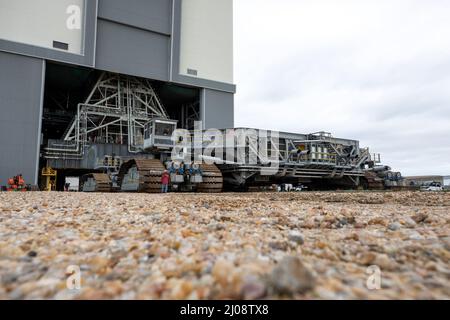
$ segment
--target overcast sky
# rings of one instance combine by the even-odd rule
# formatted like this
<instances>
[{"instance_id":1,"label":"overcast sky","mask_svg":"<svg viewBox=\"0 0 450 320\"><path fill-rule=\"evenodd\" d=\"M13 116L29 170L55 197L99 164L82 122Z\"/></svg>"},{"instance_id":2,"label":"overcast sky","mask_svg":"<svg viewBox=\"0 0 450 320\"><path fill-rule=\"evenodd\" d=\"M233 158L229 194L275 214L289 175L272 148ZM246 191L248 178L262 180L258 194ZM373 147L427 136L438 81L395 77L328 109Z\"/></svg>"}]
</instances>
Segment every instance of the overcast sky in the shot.
<instances>
[{"instance_id":1,"label":"overcast sky","mask_svg":"<svg viewBox=\"0 0 450 320\"><path fill-rule=\"evenodd\" d=\"M372 152L382 153L383 162L406 175L439 174L450 175L450 0L235 0L235 81L238 87L236 98L235 125L303 133L329 131L335 136L360 140L362 146L369 146Z\"/></svg>"}]
</instances>

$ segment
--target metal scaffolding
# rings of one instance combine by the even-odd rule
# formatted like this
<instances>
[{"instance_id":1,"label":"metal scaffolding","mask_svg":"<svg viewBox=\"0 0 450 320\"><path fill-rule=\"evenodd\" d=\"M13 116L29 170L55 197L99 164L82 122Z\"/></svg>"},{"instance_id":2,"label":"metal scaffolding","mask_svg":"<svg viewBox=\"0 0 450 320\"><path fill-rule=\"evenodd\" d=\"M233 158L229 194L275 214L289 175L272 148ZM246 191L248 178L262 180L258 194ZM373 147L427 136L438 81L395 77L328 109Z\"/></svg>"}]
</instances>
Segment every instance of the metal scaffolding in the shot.
<instances>
[{"instance_id":1,"label":"metal scaffolding","mask_svg":"<svg viewBox=\"0 0 450 320\"><path fill-rule=\"evenodd\" d=\"M193 130L195 127L195 122L200 120L199 119L201 118L200 113L200 105L199 101L194 103L188 104L182 106L181 111L181 122L180 120L181 127L189 130Z\"/></svg>"},{"instance_id":2,"label":"metal scaffolding","mask_svg":"<svg viewBox=\"0 0 450 320\"><path fill-rule=\"evenodd\" d=\"M135 153L142 151L144 136L144 125L154 118L168 119L168 114L148 80L139 78L109 73L102 73L95 86L84 103L78 105L76 114L63 136L63 141L54 142L46 148L47 155L68 154L75 156L82 156L86 145L90 143L119 144L128 144L128 152Z\"/></svg>"}]
</instances>

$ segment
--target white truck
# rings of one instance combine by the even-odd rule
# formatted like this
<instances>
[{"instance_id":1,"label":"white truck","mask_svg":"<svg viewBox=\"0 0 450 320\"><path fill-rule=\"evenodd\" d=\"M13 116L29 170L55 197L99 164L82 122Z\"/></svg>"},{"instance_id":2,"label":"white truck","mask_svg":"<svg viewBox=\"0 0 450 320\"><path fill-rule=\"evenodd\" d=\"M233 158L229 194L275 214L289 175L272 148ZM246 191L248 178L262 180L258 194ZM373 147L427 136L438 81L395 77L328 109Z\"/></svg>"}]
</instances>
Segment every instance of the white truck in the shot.
<instances>
[{"instance_id":1,"label":"white truck","mask_svg":"<svg viewBox=\"0 0 450 320\"><path fill-rule=\"evenodd\" d=\"M65 180L65 185L66 183L69 187L67 191L72 192L78 192L79 190L79 183L80 179L77 177L66 177Z\"/></svg>"},{"instance_id":2,"label":"white truck","mask_svg":"<svg viewBox=\"0 0 450 320\"><path fill-rule=\"evenodd\" d=\"M444 189L440 183L436 182L432 182L432 183L425 185L420 188L421 191L433 192L437 192L445 190Z\"/></svg>"}]
</instances>

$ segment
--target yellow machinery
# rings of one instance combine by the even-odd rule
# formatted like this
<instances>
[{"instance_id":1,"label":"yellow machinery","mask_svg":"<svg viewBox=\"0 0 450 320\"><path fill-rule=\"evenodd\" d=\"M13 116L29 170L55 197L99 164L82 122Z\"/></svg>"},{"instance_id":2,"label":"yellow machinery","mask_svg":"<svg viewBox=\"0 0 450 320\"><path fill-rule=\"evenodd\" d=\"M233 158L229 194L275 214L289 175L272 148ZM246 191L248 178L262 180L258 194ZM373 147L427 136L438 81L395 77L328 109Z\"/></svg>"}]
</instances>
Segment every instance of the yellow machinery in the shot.
<instances>
[{"instance_id":1,"label":"yellow machinery","mask_svg":"<svg viewBox=\"0 0 450 320\"><path fill-rule=\"evenodd\" d=\"M57 173L58 172L50 167L45 167L44 169L43 167L41 174L43 181L43 191L56 191Z\"/></svg>"}]
</instances>

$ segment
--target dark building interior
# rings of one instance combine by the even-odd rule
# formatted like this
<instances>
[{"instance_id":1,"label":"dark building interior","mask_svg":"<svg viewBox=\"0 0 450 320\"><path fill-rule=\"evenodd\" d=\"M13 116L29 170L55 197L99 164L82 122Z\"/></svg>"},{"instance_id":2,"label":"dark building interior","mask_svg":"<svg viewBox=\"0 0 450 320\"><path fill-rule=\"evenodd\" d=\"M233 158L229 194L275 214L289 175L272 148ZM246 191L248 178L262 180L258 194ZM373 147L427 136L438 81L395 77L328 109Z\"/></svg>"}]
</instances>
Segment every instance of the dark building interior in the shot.
<instances>
[{"instance_id":1,"label":"dark building interior","mask_svg":"<svg viewBox=\"0 0 450 320\"><path fill-rule=\"evenodd\" d=\"M47 63L45 82L44 107L42 127L43 138L42 143L45 145L48 139L60 139L76 113L77 105L85 101L101 74L101 71L87 68L70 66L62 64L52 63ZM156 81L150 81L168 114L170 118L179 121L179 127L191 129L193 124L183 121L183 113L188 112L183 110L183 106L189 106L190 112L197 113L199 119L199 110L200 90L195 88Z\"/></svg>"}]
</instances>

